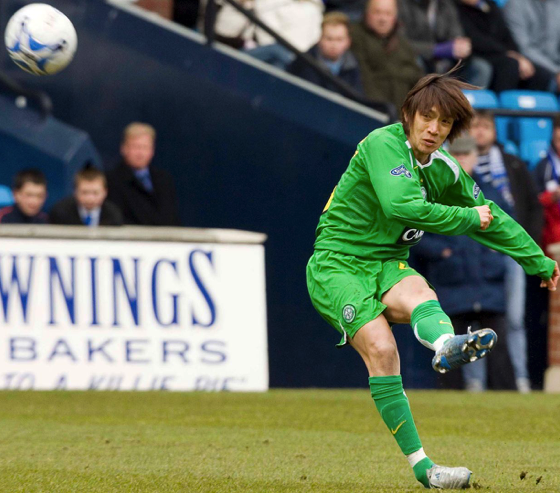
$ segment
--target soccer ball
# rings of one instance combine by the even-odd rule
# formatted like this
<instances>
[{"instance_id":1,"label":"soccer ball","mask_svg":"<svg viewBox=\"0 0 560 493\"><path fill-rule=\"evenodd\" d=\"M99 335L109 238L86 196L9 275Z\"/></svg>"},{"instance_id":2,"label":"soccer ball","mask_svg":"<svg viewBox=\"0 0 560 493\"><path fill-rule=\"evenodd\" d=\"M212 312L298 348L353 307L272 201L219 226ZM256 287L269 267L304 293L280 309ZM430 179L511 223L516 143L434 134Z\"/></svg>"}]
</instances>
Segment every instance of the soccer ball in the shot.
<instances>
[{"instance_id":1,"label":"soccer ball","mask_svg":"<svg viewBox=\"0 0 560 493\"><path fill-rule=\"evenodd\" d=\"M35 3L26 6L17 11L8 22L5 33L5 43L9 54L12 59L19 67L28 72L37 75L47 75L56 73L63 69L71 62L77 47L77 34L71 21L60 11L47 4Z\"/></svg>"}]
</instances>

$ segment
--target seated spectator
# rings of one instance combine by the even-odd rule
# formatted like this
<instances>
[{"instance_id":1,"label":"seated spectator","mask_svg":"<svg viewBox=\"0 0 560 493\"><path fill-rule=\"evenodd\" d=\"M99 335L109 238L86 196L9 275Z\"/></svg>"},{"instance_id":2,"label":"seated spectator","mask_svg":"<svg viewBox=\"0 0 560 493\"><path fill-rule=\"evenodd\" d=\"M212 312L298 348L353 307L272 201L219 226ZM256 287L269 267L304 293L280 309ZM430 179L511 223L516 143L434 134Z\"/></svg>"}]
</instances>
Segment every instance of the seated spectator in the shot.
<instances>
[{"instance_id":1,"label":"seated spectator","mask_svg":"<svg viewBox=\"0 0 560 493\"><path fill-rule=\"evenodd\" d=\"M318 42L321 35L321 25L324 9L322 0L254 0L254 14L264 23L300 51L305 52ZM275 38L261 29L256 29L255 36L258 47L247 51L251 56L280 68L284 69L294 60L295 56L291 51L276 42Z\"/></svg>"},{"instance_id":2,"label":"seated spectator","mask_svg":"<svg viewBox=\"0 0 560 493\"><path fill-rule=\"evenodd\" d=\"M416 62L416 57L413 50L407 40L400 34L397 22L397 5L396 0L370 0L367 4L363 21L351 26L352 49L358 60L366 95L373 100L392 103L395 107L399 109L408 92L423 74Z\"/></svg>"},{"instance_id":3,"label":"seated spectator","mask_svg":"<svg viewBox=\"0 0 560 493\"><path fill-rule=\"evenodd\" d=\"M121 145L121 162L107 174L109 190L108 196L110 200L118 206L123 215L125 224L152 226L180 226L177 200L173 178L168 172L151 165L155 150L156 131L152 126L142 123L131 123L125 128Z\"/></svg>"},{"instance_id":4,"label":"seated spectator","mask_svg":"<svg viewBox=\"0 0 560 493\"><path fill-rule=\"evenodd\" d=\"M311 48L307 53L338 78L353 88L358 92L363 94L363 88L357 60L350 50L351 41L349 31L349 21L345 14L333 12L325 15L322 25L322 33L318 44ZM288 68L288 72L334 92L340 92L339 88L323 77L315 70L301 59L296 59Z\"/></svg>"},{"instance_id":5,"label":"seated spectator","mask_svg":"<svg viewBox=\"0 0 560 493\"><path fill-rule=\"evenodd\" d=\"M491 0L459 0L458 9L461 22L466 34L472 42L472 54L486 60L493 66L493 76L490 88L497 92L519 88L545 91L549 89L551 80L549 71L533 63L519 52L519 49L509 30L500 8Z\"/></svg>"},{"instance_id":6,"label":"seated spectator","mask_svg":"<svg viewBox=\"0 0 560 493\"><path fill-rule=\"evenodd\" d=\"M560 81L560 0L509 0L504 7L504 14L510 30L519 47L519 51L534 64L542 67L547 70L552 81L549 90L559 93Z\"/></svg>"},{"instance_id":7,"label":"seated spectator","mask_svg":"<svg viewBox=\"0 0 560 493\"><path fill-rule=\"evenodd\" d=\"M473 331L490 326L498 335L499 342L493 350L492 356L464 366L462 372L451 372L439 378L438 386L448 388L465 388L470 391L482 391L488 389L514 389L514 376L507 347L507 333L505 291L506 256L490 249L465 236L446 236L426 233L418 244L411 249L425 263L426 275L435 288L442 307L450 317L457 334L466 333L469 326ZM449 150L466 172L473 175L477 160L476 142L469 135L455 139ZM491 184L479 183L480 191L477 186L473 193L483 192L486 198L499 203L503 200Z\"/></svg>"},{"instance_id":8,"label":"seated spectator","mask_svg":"<svg viewBox=\"0 0 560 493\"><path fill-rule=\"evenodd\" d=\"M545 216L545 223L542 238L542 248L550 255L547 249L549 245L560 242L560 116L554 120L552 141L547 156L538 163L534 171L534 175L539 195L539 199L544 208Z\"/></svg>"},{"instance_id":9,"label":"seated spectator","mask_svg":"<svg viewBox=\"0 0 560 493\"><path fill-rule=\"evenodd\" d=\"M488 87L492 78L492 65L482 58L472 56L472 44L471 39L465 36L458 15L454 0L399 0L399 17L404 25L404 33L409 40L424 66L426 72L434 72L443 73L449 70L459 60L464 60L459 75L469 82L481 87Z\"/></svg>"},{"instance_id":10,"label":"seated spectator","mask_svg":"<svg viewBox=\"0 0 560 493\"><path fill-rule=\"evenodd\" d=\"M5 224L47 224L48 216L42 210L47 197L47 182L43 173L37 169L24 169L16 174L13 181L12 190L15 204L0 209L0 223Z\"/></svg>"},{"instance_id":11,"label":"seated spectator","mask_svg":"<svg viewBox=\"0 0 560 493\"><path fill-rule=\"evenodd\" d=\"M218 11L214 28L217 40L234 48L248 50L256 47L257 45L255 38L255 26L251 20L227 2L223 2ZM248 10L252 10L254 5L253 0L240 0L240 5Z\"/></svg>"},{"instance_id":12,"label":"seated spectator","mask_svg":"<svg viewBox=\"0 0 560 493\"><path fill-rule=\"evenodd\" d=\"M103 172L95 168L85 168L77 173L74 178L74 194L59 201L52 208L49 218L51 224L68 225L84 225L89 227L106 226L120 226L123 222L122 214L116 205L107 200L107 181Z\"/></svg>"}]
</instances>

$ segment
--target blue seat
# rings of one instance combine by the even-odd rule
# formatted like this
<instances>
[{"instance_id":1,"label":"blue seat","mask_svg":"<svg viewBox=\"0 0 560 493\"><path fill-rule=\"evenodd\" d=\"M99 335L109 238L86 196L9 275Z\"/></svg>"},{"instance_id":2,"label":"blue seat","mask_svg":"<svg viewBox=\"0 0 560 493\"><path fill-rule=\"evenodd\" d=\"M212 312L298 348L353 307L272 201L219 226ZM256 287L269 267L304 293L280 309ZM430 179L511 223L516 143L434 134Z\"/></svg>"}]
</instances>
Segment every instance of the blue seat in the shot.
<instances>
[{"instance_id":1,"label":"blue seat","mask_svg":"<svg viewBox=\"0 0 560 493\"><path fill-rule=\"evenodd\" d=\"M499 102L498 98L494 92L490 90L463 90L464 93L467 99L473 108L478 109L494 109L499 107Z\"/></svg>"},{"instance_id":2,"label":"blue seat","mask_svg":"<svg viewBox=\"0 0 560 493\"><path fill-rule=\"evenodd\" d=\"M10 187L4 185L0 185L0 207L3 207L11 205L14 203L14 200L12 192L10 188Z\"/></svg>"},{"instance_id":3,"label":"blue seat","mask_svg":"<svg viewBox=\"0 0 560 493\"><path fill-rule=\"evenodd\" d=\"M548 150L550 146L550 140L533 140L531 141L527 141L521 142L520 147L520 152L519 157L525 161L526 161L530 170L534 169L537 163L546 156Z\"/></svg>"},{"instance_id":4,"label":"blue seat","mask_svg":"<svg viewBox=\"0 0 560 493\"><path fill-rule=\"evenodd\" d=\"M502 108L519 110L538 111L558 111L559 103L555 96L551 93L538 91L518 90L502 91L499 96L500 104Z\"/></svg>"},{"instance_id":5,"label":"blue seat","mask_svg":"<svg viewBox=\"0 0 560 493\"><path fill-rule=\"evenodd\" d=\"M509 1L507 0L494 0L496 4L498 7L503 8L506 4Z\"/></svg>"},{"instance_id":6,"label":"blue seat","mask_svg":"<svg viewBox=\"0 0 560 493\"><path fill-rule=\"evenodd\" d=\"M517 156L519 156L519 149L517 145L512 141L511 140L507 140L503 142L504 150L506 153L511 154Z\"/></svg>"},{"instance_id":7,"label":"blue seat","mask_svg":"<svg viewBox=\"0 0 560 493\"><path fill-rule=\"evenodd\" d=\"M495 123L497 136L497 140L503 144L509 141L511 142L511 134L510 130L512 118L503 116L495 116Z\"/></svg>"}]
</instances>

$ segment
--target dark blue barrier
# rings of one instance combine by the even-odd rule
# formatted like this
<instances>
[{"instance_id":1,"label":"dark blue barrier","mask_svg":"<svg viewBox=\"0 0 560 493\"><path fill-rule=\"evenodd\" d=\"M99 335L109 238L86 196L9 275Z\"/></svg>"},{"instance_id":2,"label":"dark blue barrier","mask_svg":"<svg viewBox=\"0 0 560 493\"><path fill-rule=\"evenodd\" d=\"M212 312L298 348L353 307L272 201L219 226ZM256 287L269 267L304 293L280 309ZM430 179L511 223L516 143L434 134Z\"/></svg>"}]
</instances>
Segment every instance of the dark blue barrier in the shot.
<instances>
[{"instance_id":1,"label":"dark blue barrier","mask_svg":"<svg viewBox=\"0 0 560 493\"><path fill-rule=\"evenodd\" d=\"M53 100L55 116L90 133L107 166L117 159L122 128L133 120L150 122L158 130L156 165L167 169L174 175L180 194L182 220L187 226L236 228L264 232L270 236L266 246L270 362L271 386L367 386L367 372L352 349L334 350L339 335L316 314L309 301L305 281L305 265L312 251L315 229L321 210L361 139L382 123L367 110L345 102L340 97L330 99L292 83L290 78L246 60L226 48L215 49L204 44L201 36L163 21L150 22L98 0L77 1L54 0L50 3L67 14L76 26L80 43L76 57L69 68L55 76L38 78L19 71L4 54L1 67L24 84L47 91ZM399 329L404 377L410 387L430 385L430 359L407 329ZM4 27L10 14L27 1L5 0L0 7L0 29ZM251 306L247 306L247 317L251 316Z\"/></svg>"},{"instance_id":2,"label":"dark blue barrier","mask_svg":"<svg viewBox=\"0 0 560 493\"><path fill-rule=\"evenodd\" d=\"M49 185L49 194L47 206L72 190L72 178L75 172L87 163L100 166L101 160L88 135L84 132L61 122L51 116L43 118L37 111L29 108L16 106L14 97L0 96L0 163L0 184L11 185L13 174L25 167L39 167L45 172Z\"/></svg>"}]
</instances>

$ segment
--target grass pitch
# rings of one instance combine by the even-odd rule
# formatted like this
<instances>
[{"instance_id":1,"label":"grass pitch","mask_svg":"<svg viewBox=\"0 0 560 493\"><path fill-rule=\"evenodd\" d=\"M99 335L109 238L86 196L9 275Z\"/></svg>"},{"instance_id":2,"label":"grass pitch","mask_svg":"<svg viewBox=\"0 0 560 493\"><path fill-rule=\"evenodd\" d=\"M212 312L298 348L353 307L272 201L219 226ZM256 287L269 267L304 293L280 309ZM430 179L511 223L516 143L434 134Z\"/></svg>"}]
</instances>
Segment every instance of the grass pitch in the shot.
<instances>
[{"instance_id":1,"label":"grass pitch","mask_svg":"<svg viewBox=\"0 0 560 493\"><path fill-rule=\"evenodd\" d=\"M368 390L358 391L272 391L266 394L18 392L0 392L0 492L166 492L261 492L265 493L286 492L423 492L377 413ZM465 465L474 471L474 489L496 492L560 492L560 395L497 393L475 394L446 392L410 391L409 396L425 449L436 462L448 465Z\"/></svg>"}]
</instances>

